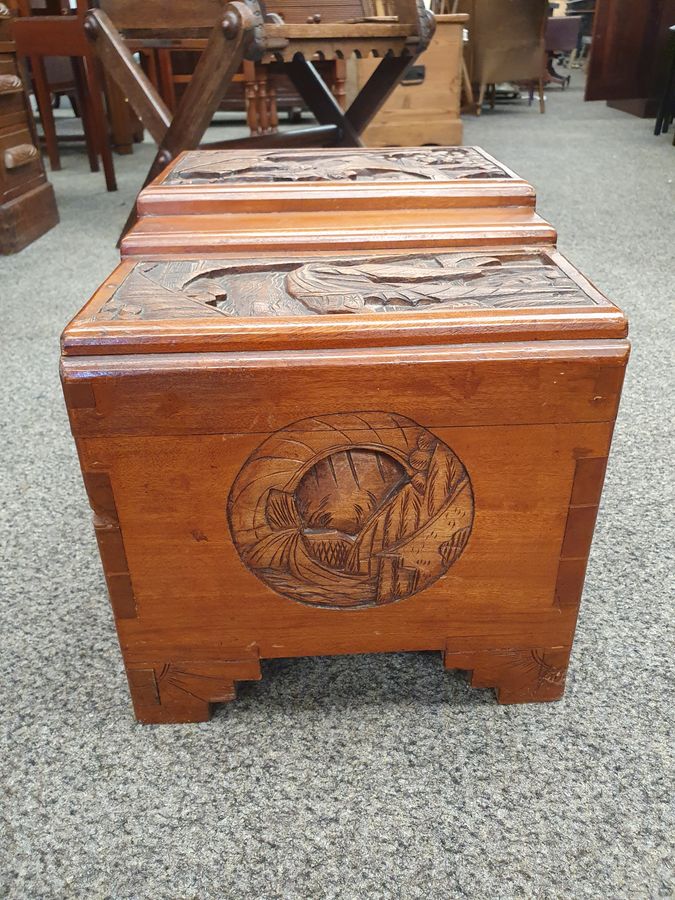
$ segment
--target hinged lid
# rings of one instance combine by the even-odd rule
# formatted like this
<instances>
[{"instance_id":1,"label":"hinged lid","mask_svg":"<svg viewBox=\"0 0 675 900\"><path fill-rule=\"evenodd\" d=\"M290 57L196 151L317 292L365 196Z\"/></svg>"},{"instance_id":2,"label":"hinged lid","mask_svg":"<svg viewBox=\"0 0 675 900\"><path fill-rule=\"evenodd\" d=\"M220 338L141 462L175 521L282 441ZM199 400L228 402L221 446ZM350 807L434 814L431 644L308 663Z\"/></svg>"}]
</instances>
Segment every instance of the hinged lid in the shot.
<instances>
[{"instance_id":1,"label":"hinged lid","mask_svg":"<svg viewBox=\"0 0 675 900\"><path fill-rule=\"evenodd\" d=\"M456 251L416 249L407 252L270 254L253 258L235 255L204 259L127 260L121 264L67 328L63 338L64 355L253 351L413 346L486 342L622 338L628 330L624 316L557 252L533 248L498 251L479 249Z\"/></svg>"},{"instance_id":2,"label":"hinged lid","mask_svg":"<svg viewBox=\"0 0 675 900\"><path fill-rule=\"evenodd\" d=\"M360 210L369 211L382 209L404 211L415 208L534 206L535 192L530 185L478 147L421 147L371 150L367 148L193 151L184 153L141 193L138 204L139 216L157 216L232 213Z\"/></svg>"},{"instance_id":3,"label":"hinged lid","mask_svg":"<svg viewBox=\"0 0 675 900\"><path fill-rule=\"evenodd\" d=\"M476 147L427 147L372 151L367 149L197 151L185 153L139 196L139 220L122 242L123 256L254 253L264 246L268 252L307 252L322 248L339 252L475 246L555 245L556 230L534 212L535 193L531 186Z\"/></svg>"}]
</instances>

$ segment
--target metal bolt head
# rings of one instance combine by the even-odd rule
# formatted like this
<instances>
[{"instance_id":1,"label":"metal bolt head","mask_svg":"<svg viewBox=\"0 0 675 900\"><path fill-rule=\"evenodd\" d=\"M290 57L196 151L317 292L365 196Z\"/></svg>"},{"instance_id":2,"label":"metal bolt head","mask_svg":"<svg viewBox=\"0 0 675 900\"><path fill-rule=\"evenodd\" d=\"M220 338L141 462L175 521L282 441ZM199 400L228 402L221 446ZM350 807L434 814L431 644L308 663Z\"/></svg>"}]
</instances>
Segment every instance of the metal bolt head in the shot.
<instances>
[{"instance_id":1,"label":"metal bolt head","mask_svg":"<svg viewBox=\"0 0 675 900\"><path fill-rule=\"evenodd\" d=\"M225 13L222 23L223 32L226 39L231 40L236 37L240 29L240 20L234 11L231 10Z\"/></svg>"}]
</instances>

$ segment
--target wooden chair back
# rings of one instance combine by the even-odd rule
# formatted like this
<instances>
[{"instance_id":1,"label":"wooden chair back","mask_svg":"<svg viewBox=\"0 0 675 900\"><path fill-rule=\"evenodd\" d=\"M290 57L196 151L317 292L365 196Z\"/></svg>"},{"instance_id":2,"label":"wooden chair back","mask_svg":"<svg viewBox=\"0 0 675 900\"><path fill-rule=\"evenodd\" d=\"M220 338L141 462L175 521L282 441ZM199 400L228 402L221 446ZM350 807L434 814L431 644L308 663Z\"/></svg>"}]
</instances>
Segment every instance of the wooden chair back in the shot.
<instances>
[{"instance_id":1,"label":"wooden chair back","mask_svg":"<svg viewBox=\"0 0 675 900\"><path fill-rule=\"evenodd\" d=\"M97 6L106 13L119 31L126 36L140 37L145 32L149 38L159 32L164 35L174 34L186 37L200 34L212 27L227 4L227 0L145 0L141 3L136 0L98 0ZM414 22L417 14L415 0L266 0L264 6L267 13L279 15L286 24L302 24L315 21L326 24L359 20L369 16L396 16L400 22Z\"/></svg>"},{"instance_id":2,"label":"wooden chair back","mask_svg":"<svg viewBox=\"0 0 675 900\"><path fill-rule=\"evenodd\" d=\"M548 0L460 0L457 12L469 13L470 59L469 67L472 81L479 84L491 84L506 81L525 81L539 79L544 66L544 38L548 12Z\"/></svg>"},{"instance_id":3,"label":"wooden chair back","mask_svg":"<svg viewBox=\"0 0 675 900\"><path fill-rule=\"evenodd\" d=\"M286 24L298 24L313 21L317 15L322 23L335 23L363 19L365 13L363 3L359 0L305 0L266 0L265 5L268 13L278 14Z\"/></svg>"},{"instance_id":4,"label":"wooden chair back","mask_svg":"<svg viewBox=\"0 0 675 900\"><path fill-rule=\"evenodd\" d=\"M97 7L107 14L114 25L123 36L137 38L158 36L200 37L209 32L218 20L227 4L227 0L142 0L98 0Z\"/></svg>"},{"instance_id":5,"label":"wooden chair back","mask_svg":"<svg viewBox=\"0 0 675 900\"><path fill-rule=\"evenodd\" d=\"M548 19L546 29L546 50L554 52L570 52L577 47L578 39L581 28L582 20L582 16L556 16Z\"/></svg>"}]
</instances>

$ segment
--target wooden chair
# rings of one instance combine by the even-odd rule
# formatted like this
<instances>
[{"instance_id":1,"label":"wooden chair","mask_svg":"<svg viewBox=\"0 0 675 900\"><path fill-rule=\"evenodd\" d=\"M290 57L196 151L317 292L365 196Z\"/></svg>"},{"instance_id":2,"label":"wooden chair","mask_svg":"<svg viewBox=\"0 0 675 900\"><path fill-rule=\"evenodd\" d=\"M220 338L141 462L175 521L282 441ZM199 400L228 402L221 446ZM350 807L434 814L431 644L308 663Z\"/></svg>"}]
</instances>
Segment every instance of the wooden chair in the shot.
<instances>
[{"instance_id":1,"label":"wooden chair","mask_svg":"<svg viewBox=\"0 0 675 900\"><path fill-rule=\"evenodd\" d=\"M555 69L554 65L557 54L571 54L577 46L582 20L580 16L552 16L547 21L545 38L546 42L545 48L547 55L547 81L560 84L563 89L569 85L570 75L560 75Z\"/></svg>"},{"instance_id":2,"label":"wooden chair","mask_svg":"<svg viewBox=\"0 0 675 900\"><path fill-rule=\"evenodd\" d=\"M117 190L101 82L98 71L98 62L84 31L84 19L88 9L86 0L78 0L76 14L44 15L32 15L29 0L22 0L16 7L20 14L12 26L19 56L29 58L35 94L45 139L46 149L52 170L61 169L54 118L51 106L51 95L45 63L47 57L69 57L71 61L91 170L98 171L100 158L103 166L107 190Z\"/></svg>"},{"instance_id":3,"label":"wooden chair","mask_svg":"<svg viewBox=\"0 0 675 900\"><path fill-rule=\"evenodd\" d=\"M480 114L488 87L503 82L534 82L538 85L540 112L545 112L544 88L546 68L545 37L548 9L548 0L458 0L457 11L470 15L469 29L468 64L472 83L479 85L476 114ZM494 99L494 89L490 93Z\"/></svg>"},{"instance_id":4,"label":"wooden chair","mask_svg":"<svg viewBox=\"0 0 675 900\"><path fill-rule=\"evenodd\" d=\"M306 104L318 121L318 126L286 134L274 133L213 146L283 146L291 143L302 146L321 145L361 146L360 135L414 60L427 46L434 31L434 19L419 0L389 0L387 10L395 15L380 18L365 16L359 0L270 0L266 8L262 0L158 0L99 0L99 8L89 12L84 25L107 72L123 91L142 122L158 144L158 151L145 183L149 183L180 151L197 148L222 98L244 61L263 62L288 74ZM156 88L135 62L130 46L170 47L174 39L203 39L208 34L208 43L173 117ZM348 109L344 112L310 60L344 58L353 55L381 57L381 62ZM133 212L126 228L135 221Z\"/></svg>"},{"instance_id":5,"label":"wooden chair","mask_svg":"<svg viewBox=\"0 0 675 900\"><path fill-rule=\"evenodd\" d=\"M242 67L234 77L219 106L219 111L244 112L251 136L275 133L278 128L278 114L283 109L289 112L290 117L297 117L304 107L304 102L287 77L279 73L270 76L269 66L244 59ZM182 94L191 80L200 56L206 45L206 40L201 51L174 48L157 50L151 76L169 110L174 114ZM321 77L331 89L341 108L345 109L346 91L346 61L342 59L312 61Z\"/></svg>"}]
</instances>

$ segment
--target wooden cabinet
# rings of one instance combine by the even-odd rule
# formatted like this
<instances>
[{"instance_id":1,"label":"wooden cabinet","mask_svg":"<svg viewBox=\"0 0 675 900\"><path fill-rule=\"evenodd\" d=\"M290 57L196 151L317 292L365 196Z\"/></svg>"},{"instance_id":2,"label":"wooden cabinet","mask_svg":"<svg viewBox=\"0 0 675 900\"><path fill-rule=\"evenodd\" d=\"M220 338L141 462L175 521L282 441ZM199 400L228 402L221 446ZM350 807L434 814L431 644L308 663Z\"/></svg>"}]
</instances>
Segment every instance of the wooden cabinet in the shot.
<instances>
[{"instance_id":1,"label":"wooden cabinet","mask_svg":"<svg viewBox=\"0 0 675 900\"><path fill-rule=\"evenodd\" d=\"M654 116L665 81L667 62L665 52L668 40L668 28L675 24L675 0L597 0L591 53L586 88L586 100L607 100L610 105L641 116Z\"/></svg>"},{"instance_id":2,"label":"wooden cabinet","mask_svg":"<svg viewBox=\"0 0 675 900\"><path fill-rule=\"evenodd\" d=\"M0 3L0 254L16 253L59 222L53 190L47 180L38 147L37 137L27 96L19 71L11 30L12 18L7 7Z\"/></svg>"},{"instance_id":3,"label":"wooden cabinet","mask_svg":"<svg viewBox=\"0 0 675 900\"><path fill-rule=\"evenodd\" d=\"M365 131L363 138L366 146L416 146L428 144L457 145L462 143L463 130L460 115L461 93L462 32L468 21L468 15L436 15L436 31L428 48L409 70ZM366 58L348 60L348 75L347 91L348 97L355 96L376 68L380 60Z\"/></svg>"}]
</instances>

